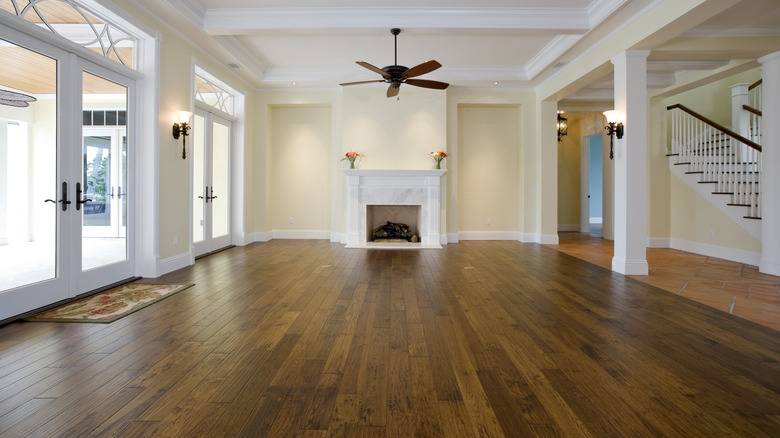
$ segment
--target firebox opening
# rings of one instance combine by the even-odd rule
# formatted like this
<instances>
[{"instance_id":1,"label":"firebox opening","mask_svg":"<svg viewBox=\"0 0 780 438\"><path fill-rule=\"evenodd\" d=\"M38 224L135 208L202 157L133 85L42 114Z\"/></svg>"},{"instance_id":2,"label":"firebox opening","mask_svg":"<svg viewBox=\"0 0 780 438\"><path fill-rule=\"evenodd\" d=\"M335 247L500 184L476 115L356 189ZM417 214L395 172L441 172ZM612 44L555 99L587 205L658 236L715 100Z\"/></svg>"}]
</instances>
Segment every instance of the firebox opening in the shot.
<instances>
[{"instance_id":1,"label":"firebox opening","mask_svg":"<svg viewBox=\"0 0 780 438\"><path fill-rule=\"evenodd\" d=\"M421 205L367 205L366 218L366 224L367 228L366 233L367 241L407 241L418 242L421 240L419 228L421 209ZM389 223L394 224L404 224L408 229L408 234L414 237L409 240L401 237L387 238L375 238L375 231L385 226ZM381 231L377 234L382 234Z\"/></svg>"}]
</instances>

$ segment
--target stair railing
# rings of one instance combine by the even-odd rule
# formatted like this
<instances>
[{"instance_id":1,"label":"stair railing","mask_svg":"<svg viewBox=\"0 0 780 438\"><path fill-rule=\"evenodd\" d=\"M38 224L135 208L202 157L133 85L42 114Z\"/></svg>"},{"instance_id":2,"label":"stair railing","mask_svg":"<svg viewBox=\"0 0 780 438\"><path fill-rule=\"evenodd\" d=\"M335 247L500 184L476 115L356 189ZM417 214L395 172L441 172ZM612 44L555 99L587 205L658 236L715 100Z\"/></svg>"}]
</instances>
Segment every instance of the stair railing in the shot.
<instances>
[{"instance_id":1,"label":"stair railing","mask_svg":"<svg viewBox=\"0 0 780 438\"><path fill-rule=\"evenodd\" d=\"M746 138L699 114L680 104L667 107L671 114L671 155L677 156L677 164L689 164L688 172L701 174L701 183L716 183L714 194L732 194L730 205L744 206L748 208L747 218L761 218L761 203L759 193L759 186L761 167L761 146L753 140Z\"/></svg>"}]
</instances>

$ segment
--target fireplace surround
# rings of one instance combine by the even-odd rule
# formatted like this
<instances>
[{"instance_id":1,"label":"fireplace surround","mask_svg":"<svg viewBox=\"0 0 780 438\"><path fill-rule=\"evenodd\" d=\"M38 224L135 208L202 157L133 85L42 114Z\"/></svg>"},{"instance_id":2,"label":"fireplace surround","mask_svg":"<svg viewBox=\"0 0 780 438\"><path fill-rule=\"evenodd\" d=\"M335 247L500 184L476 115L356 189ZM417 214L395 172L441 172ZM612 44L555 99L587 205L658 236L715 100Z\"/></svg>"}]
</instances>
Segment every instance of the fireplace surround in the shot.
<instances>
[{"instance_id":1,"label":"fireplace surround","mask_svg":"<svg viewBox=\"0 0 780 438\"><path fill-rule=\"evenodd\" d=\"M432 169L428 170L416 169L344 169L347 180L347 248L441 248L441 181L446 169ZM419 206L419 218L416 227L421 242L395 243L370 242L367 208L368 205L401 206Z\"/></svg>"}]
</instances>

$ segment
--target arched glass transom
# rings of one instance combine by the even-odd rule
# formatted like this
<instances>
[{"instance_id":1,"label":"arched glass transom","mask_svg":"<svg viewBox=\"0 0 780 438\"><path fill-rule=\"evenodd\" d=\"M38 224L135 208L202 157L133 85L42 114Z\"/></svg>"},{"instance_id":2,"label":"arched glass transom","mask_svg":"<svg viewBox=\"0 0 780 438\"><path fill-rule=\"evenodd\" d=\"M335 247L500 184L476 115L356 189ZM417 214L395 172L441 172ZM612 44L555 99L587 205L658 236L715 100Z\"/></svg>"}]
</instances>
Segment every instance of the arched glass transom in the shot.
<instances>
[{"instance_id":1,"label":"arched glass transom","mask_svg":"<svg viewBox=\"0 0 780 438\"><path fill-rule=\"evenodd\" d=\"M27 21L47 29L56 34L66 39L76 43L107 58L130 68L134 68L134 62L136 43L136 39L116 25L101 17L89 10L83 5L73 0L0 0L0 8L13 14Z\"/></svg>"},{"instance_id":2,"label":"arched glass transom","mask_svg":"<svg viewBox=\"0 0 780 438\"><path fill-rule=\"evenodd\" d=\"M208 105L226 114L234 115L234 95L225 90L224 88L216 84L199 73L195 73L194 90L194 95L195 99Z\"/></svg>"}]
</instances>

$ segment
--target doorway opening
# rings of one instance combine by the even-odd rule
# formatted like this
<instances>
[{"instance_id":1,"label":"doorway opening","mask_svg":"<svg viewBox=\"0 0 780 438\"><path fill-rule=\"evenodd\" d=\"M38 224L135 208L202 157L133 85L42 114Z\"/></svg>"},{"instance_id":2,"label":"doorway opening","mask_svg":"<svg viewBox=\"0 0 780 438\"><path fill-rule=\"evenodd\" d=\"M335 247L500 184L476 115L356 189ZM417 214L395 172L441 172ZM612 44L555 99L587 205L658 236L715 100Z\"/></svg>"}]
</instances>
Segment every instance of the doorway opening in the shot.
<instances>
[{"instance_id":1,"label":"doorway opening","mask_svg":"<svg viewBox=\"0 0 780 438\"><path fill-rule=\"evenodd\" d=\"M603 170L602 161L603 157L602 146L602 134L595 134L587 137L588 155L588 214L587 213L590 235L602 236L603 216Z\"/></svg>"}]
</instances>

